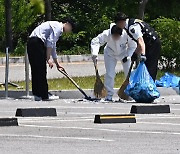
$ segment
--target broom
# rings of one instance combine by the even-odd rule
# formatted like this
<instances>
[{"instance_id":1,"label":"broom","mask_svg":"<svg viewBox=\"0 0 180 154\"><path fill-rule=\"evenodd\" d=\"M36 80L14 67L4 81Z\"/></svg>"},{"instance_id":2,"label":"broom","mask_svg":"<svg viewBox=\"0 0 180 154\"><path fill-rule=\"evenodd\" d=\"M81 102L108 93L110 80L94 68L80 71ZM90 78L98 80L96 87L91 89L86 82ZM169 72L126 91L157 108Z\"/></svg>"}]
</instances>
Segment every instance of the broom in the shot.
<instances>
[{"instance_id":1,"label":"broom","mask_svg":"<svg viewBox=\"0 0 180 154\"><path fill-rule=\"evenodd\" d=\"M118 95L121 99L126 100L130 99L128 98L130 97L126 95L124 91L129 83L129 80L131 72L134 62L135 61L132 61L129 69L128 74L125 80L118 91Z\"/></svg>"},{"instance_id":2,"label":"broom","mask_svg":"<svg viewBox=\"0 0 180 154\"><path fill-rule=\"evenodd\" d=\"M68 74L65 70L58 69L59 73L60 72L69 79L74 86L86 97L84 98L90 101L97 101L100 99L94 98L92 98L86 94L84 90L80 88L80 87Z\"/></svg>"},{"instance_id":3,"label":"broom","mask_svg":"<svg viewBox=\"0 0 180 154\"><path fill-rule=\"evenodd\" d=\"M100 77L97 66L97 62L98 61L94 62L94 64L96 75L96 80L94 86L94 94L96 98L102 98L106 97L107 93L106 89Z\"/></svg>"}]
</instances>

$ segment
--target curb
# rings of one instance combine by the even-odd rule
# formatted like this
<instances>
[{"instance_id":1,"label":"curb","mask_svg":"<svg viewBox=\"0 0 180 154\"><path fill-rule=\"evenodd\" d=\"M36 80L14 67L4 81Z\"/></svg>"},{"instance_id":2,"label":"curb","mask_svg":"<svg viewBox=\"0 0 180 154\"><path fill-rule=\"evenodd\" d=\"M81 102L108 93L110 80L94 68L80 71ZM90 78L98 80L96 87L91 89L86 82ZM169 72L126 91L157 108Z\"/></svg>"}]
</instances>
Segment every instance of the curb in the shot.
<instances>
[{"instance_id":1,"label":"curb","mask_svg":"<svg viewBox=\"0 0 180 154\"><path fill-rule=\"evenodd\" d=\"M3 127L12 126L18 126L18 119L16 118L0 118L0 127L5 126Z\"/></svg>"},{"instance_id":2,"label":"curb","mask_svg":"<svg viewBox=\"0 0 180 154\"><path fill-rule=\"evenodd\" d=\"M60 99L82 99L84 98L82 94L77 90L65 90L57 91L59 90L57 90L50 91L51 93L60 97ZM161 96L172 96L179 95L179 90L178 86L177 88L170 88L158 87L159 93L160 91ZM18 99L26 95L25 91L9 91L8 94L9 97L12 98ZM87 89L83 91L87 92L85 93L88 95L92 97L93 97L93 89ZM2 91L1 89L0 94L0 98L3 98L5 95L5 91ZM116 92L117 94L118 89L115 89L115 97L117 97L117 96ZM32 95L32 92L30 92L30 95Z\"/></svg>"},{"instance_id":3,"label":"curb","mask_svg":"<svg viewBox=\"0 0 180 154\"><path fill-rule=\"evenodd\" d=\"M57 113L55 108L17 108L16 113L16 117L45 117L49 116L47 117L53 116L57 116Z\"/></svg>"},{"instance_id":4,"label":"curb","mask_svg":"<svg viewBox=\"0 0 180 154\"><path fill-rule=\"evenodd\" d=\"M170 106L168 105L132 105L130 113L137 114L155 114L166 113L170 113Z\"/></svg>"},{"instance_id":5,"label":"curb","mask_svg":"<svg viewBox=\"0 0 180 154\"><path fill-rule=\"evenodd\" d=\"M92 55L89 54L85 55L60 55L59 54L58 59L61 63L65 62L67 63L76 62L88 62L92 61L91 56ZM10 64L25 63L25 57L23 56L21 57L9 57L9 62ZM6 62L6 58L4 57L0 57L0 65L4 65ZM104 58L103 54L99 54L98 57L99 61L103 61L104 59Z\"/></svg>"},{"instance_id":6,"label":"curb","mask_svg":"<svg viewBox=\"0 0 180 154\"><path fill-rule=\"evenodd\" d=\"M119 114L115 114L111 115L95 115L94 122L95 123L101 124L104 123L136 123L136 119L135 114L123 114L117 115Z\"/></svg>"}]
</instances>

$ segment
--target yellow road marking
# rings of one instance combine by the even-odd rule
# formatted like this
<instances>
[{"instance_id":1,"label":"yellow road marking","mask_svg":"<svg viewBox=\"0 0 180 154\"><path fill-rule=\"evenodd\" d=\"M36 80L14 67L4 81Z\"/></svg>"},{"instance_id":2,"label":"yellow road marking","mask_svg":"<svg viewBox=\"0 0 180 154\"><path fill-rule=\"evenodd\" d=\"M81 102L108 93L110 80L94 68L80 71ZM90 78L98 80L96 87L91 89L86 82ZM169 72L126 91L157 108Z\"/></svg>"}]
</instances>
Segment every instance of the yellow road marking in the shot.
<instances>
[{"instance_id":1,"label":"yellow road marking","mask_svg":"<svg viewBox=\"0 0 180 154\"><path fill-rule=\"evenodd\" d=\"M100 119L111 119L122 118L120 119L127 118L135 118L135 116L100 116Z\"/></svg>"}]
</instances>

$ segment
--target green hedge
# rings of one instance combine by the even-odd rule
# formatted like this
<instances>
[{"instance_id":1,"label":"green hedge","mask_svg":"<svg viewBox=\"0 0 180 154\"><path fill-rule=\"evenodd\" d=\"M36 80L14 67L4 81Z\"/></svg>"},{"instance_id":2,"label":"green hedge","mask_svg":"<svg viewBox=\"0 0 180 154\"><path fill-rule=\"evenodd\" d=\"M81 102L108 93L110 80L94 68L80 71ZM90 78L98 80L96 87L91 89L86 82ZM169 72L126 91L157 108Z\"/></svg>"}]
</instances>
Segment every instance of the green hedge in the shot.
<instances>
[{"instance_id":1,"label":"green hedge","mask_svg":"<svg viewBox=\"0 0 180 154\"><path fill-rule=\"evenodd\" d=\"M162 43L162 47L160 63L163 69L179 69L180 67L180 21L174 20L176 19L172 19L161 17L153 21L152 24L155 28L159 35Z\"/></svg>"}]
</instances>

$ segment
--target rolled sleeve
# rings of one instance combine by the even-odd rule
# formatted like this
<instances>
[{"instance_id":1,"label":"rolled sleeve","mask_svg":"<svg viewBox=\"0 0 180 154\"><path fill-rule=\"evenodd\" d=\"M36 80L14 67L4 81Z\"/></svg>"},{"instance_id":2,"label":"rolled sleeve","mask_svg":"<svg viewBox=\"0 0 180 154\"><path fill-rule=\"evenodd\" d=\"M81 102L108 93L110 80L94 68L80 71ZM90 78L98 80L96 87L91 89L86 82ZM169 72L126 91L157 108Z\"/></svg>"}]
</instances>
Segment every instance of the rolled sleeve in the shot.
<instances>
[{"instance_id":1,"label":"rolled sleeve","mask_svg":"<svg viewBox=\"0 0 180 154\"><path fill-rule=\"evenodd\" d=\"M51 55L53 59L57 59L57 55L56 48L55 46L52 50Z\"/></svg>"},{"instance_id":2,"label":"rolled sleeve","mask_svg":"<svg viewBox=\"0 0 180 154\"><path fill-rule=\"evenodd\" d=\"M129 32L133 37L136 41L137 40L141 37L143 36L140 25L139 24L135 24L129 27Z\"/></svg>"}]
</instances>

